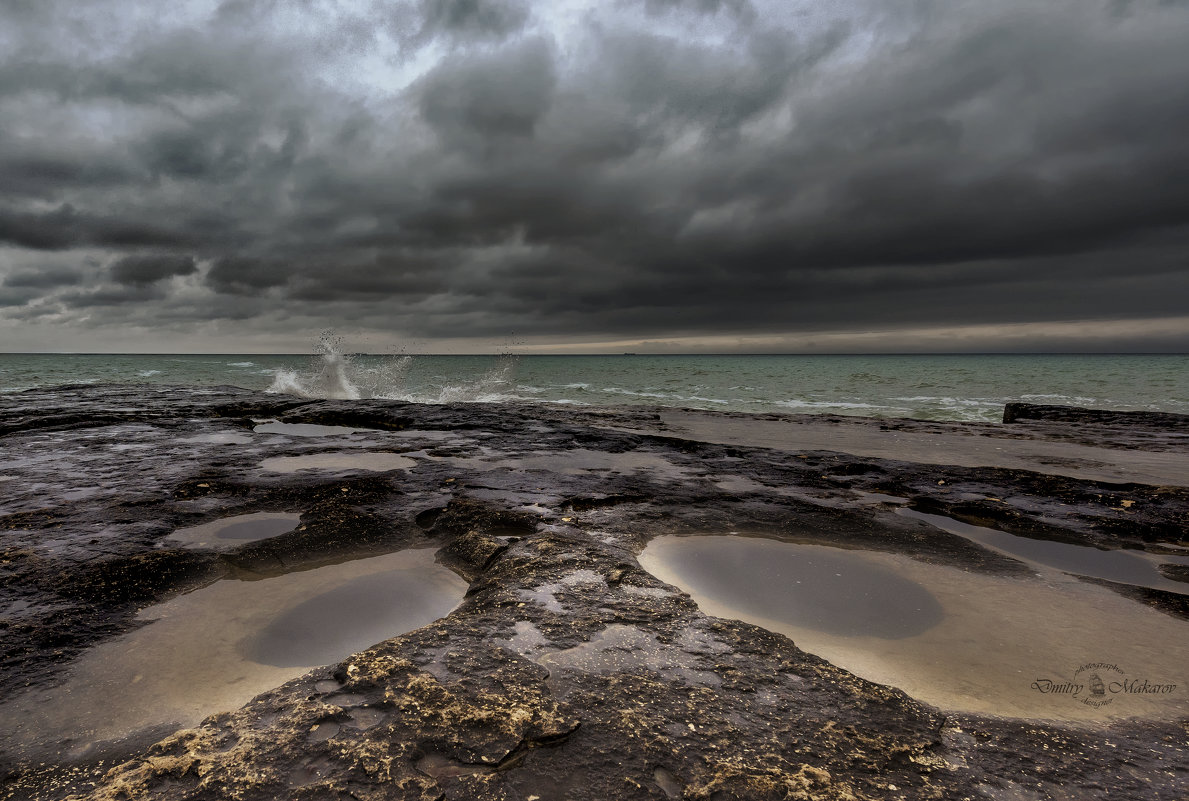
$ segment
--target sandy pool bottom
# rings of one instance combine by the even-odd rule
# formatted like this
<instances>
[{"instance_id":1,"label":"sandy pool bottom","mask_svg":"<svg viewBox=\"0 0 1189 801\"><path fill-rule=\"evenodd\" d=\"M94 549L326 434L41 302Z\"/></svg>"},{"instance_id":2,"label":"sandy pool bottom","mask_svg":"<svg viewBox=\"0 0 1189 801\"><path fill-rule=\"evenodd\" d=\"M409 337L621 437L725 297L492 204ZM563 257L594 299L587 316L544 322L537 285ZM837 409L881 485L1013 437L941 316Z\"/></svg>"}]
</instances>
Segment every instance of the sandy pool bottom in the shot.
<instances>
[{"instance_id":1,"label":"sandy pool bottom","mask_svg":"<svg viewBox=\"0 0 1189 801\"><path fill-rule=\"evenodd\" d=\"M796 645L864 678L904 690L908 695L947 710L1022 718L1103 722L1118 718L1175 719L1189 714L1185 649L1189 641L1189 623L1145 607L1111 591L1051 570L1027 578L1004 578L922 563L903 556L741 536L668 536L655 539L638 558L651 574L688 592L706 614L746 621L789 636Z\"/></svg>"},{"instance_id":2,"label":"sandy pool bottom","mask_svg":"<svg viewBox=\"0 0 1189 801\"><path fill-rule=\"evenodd\" d=\"M236 709L257 695L324 664L330 664L381 641L421 627L449 613L461 601L468 585L434 560L432 548L399 552L256 581L224 580L142 611L139 618L150 622L142 628L91 649L74 664L64 685L23 694L0 706L8 730L0 748L28 756L82 758L107 742L161 727L193 726L212 713Z\"/></svg>"}]
</instances>

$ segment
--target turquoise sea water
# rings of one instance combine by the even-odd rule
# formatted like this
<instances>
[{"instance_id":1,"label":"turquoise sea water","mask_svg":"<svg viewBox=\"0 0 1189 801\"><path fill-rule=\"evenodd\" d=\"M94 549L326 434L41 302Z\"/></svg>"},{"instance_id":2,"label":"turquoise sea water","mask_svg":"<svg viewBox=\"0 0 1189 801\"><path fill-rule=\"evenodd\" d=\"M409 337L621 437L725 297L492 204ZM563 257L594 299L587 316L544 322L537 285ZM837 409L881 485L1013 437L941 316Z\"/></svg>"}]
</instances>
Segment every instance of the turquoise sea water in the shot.
<instances>
[{"instance_id":1,"label":"turquoise sea water","mask_svg":"<svg viewBox=\"0 0 1189 801\"><path fill-rule=\"evenodd\" d=\"M432 403L459 401L609 405L642 404L758 412L824 413L945 420L1000 420L1004 403L1014 400L1116 409L1137 409L1189 413L1189 355L808 355L423 356L344 356L328 349L313 355L90 355L0 354L0 393L61 384L127 382L147 384L228 385L314 397L356 398L377 397Z\"/></svg>"}]
</instances>

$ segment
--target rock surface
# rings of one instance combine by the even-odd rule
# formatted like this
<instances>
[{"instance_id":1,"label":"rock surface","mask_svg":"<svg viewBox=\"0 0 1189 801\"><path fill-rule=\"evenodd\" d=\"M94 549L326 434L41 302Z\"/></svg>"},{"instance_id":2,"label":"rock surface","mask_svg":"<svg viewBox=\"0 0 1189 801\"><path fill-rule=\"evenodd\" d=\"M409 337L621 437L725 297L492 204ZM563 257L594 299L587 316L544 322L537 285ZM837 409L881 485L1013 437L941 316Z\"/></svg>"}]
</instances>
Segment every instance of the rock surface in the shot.
<instances>
[{"instance_id":1,"label":"rock surface","mask_svg":"<svg viewBox=\"0 0 1189 801\"><path fill-rule=\"evenodd\" d=\"M238 390L88 386L24 392L0 400L0 661L0 698L55 685L80 653L135 627L137 609L226 577L259 578L409 547L438 547L440 560L471 584L462 606L434 624L375 646L172 734L151 731L76 758L11 748L0 756L1 798L186 799L883 799L1181 799L1189 778L1184 758L1189 721L1125 721L1094 727L944 713L895 690L863 680L756 626L705 616L690 597L641 570L635 556L656 535L746 530L776 538L890 552L991 575L1028 576L1027 565L893 511L898 504L1037 539L1175 555L1189 543L1189 472L1178 474L1184 441L1158 421L1126 420L1105 436L1047 420L1004 427L893 421L514 406L311 401ZM302 525L290 533L217 552L176 547L165 540L174 529L250 512L300 512ZM400 453L416 467L378 472L348 469L272 472L263 460L330 453ZM1020 465L1024 446L1074 460L1079 448L1113 453L1106 481L1083 463ZM332 439L251 432L264 419L361 429ZM1184 594L1116 585L1170 615L1185 615ZM1003 447L1003 458L969 465L954 441ZM836 433L834 449L817 447L823 427ZM879 456L893 435L903 458Z\"/></svg>"},{"instance_id":2,"label":"rock surface","mask_svg":"<svg viewBox=\"0 0 1189 801\"><path fill-rule=\"evenodd\" d=\"M1012 402L1005 405L1003 423L1011 423L1023 420L1044 420L1099 425L1158 427L1162 431L1189 432L1189 415L1162 412L1102 410L1056 405L1047 405Z\"/></svg>"}]
</instances>

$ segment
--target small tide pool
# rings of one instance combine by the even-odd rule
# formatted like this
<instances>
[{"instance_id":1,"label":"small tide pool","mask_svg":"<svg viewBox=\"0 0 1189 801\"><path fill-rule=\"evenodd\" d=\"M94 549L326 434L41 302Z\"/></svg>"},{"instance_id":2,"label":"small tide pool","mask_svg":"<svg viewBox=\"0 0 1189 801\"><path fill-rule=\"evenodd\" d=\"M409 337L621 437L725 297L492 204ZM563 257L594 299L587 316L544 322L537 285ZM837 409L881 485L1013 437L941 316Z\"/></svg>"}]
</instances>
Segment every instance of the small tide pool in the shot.
<instances>
[{"instance_id":1,"label":"small tide pool","mask_svg":"<svg viewBox=\"0 0 1189 801\"><path fill-rule=\"evenodd\" d=\"M1157 568L1160 563L1189 565L1189 557L1172 555L1153 555L1141 551L1109 550L1019 536L986 527L972 525L945 516L923 513L905 508L895 510L897 514L926 522L945 531L965 538L1006 555L1042 566L1053 568L1073 574L1181 593L1189 593L1189 584L1173 581L1163 576Z\"/></svg>"},{"instance_id":2,"label":"small tide pool","mask_svg":"<svg viewBox=\"0 0 1189 801\"><path fill-rule=\"evenodd\" d=\"M292 436L307 437L339 436L363 431L364 429L343 426L297 423L287 423L275 421L268 421L254 426L252 430L256 433L268 433Z\"/></svg>"},{"instance_id":3,"label":"small tide pool","mask_svg":"<svg viewBox=\"0 0 1189 801\"><path fill-rule=\"evenodd\" d=\"M294 456L271 457L262 461L261 467L265 472L290 473L306 470L315 470L327 472L384 472L399 469L407 469L416 466L415 460L399 454L388 452L327 452Z\"/></svg>"},{"instance_id":4,"label":"small tide pool","mask_svg":"<svg viewBox=\"0 0 1189 801\"><path fill-rule=\"evenodd\" d=\"M270 538L294 530L299 525L300 515L293 513L254 513L224 518L200 525L176 530L165 538L166 544L179 544L185 547L215 550L225 550L234 548L249 542Z\"/></svg>"}]
</instances>

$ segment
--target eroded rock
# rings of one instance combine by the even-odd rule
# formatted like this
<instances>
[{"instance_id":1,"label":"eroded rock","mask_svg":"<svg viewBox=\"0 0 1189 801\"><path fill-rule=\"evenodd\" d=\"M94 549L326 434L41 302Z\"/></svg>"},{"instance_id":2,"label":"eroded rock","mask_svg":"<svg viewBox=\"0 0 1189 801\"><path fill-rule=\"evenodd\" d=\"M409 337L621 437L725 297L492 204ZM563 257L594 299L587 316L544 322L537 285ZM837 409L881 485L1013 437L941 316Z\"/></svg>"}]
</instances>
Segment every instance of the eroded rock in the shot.
<instances>
[{"instance_id":1,"label":"eroded rock","mask_svg":"<svg viewBox=\"0 0 1189 801\"><path fill-rule=\"evenodd\" d=\"M991 426L854 420L816 421L840 432L835 450L799 447L764 430L753 445L747 427L758 422L796 432L797 417L704 414L716 436L700 435L689 414L482 405L424 406L378 401L322 403L223 389L145 393L132 387L79 387L0 397L0 437L20 457L0 485L0 635L5 696L58 682L77 654L134 627L138 607L228 576L247 580L405 548L429 546L471 586L464 603L445 619L342 660L148 745L116 742L90 755L32 764L10 749L0 757L5 798L180 799L352 798L369 799L791 799L1078 797L1180 799L1186 721L1131 720L1080 727L940 712L892 688L871 683L799 649L786 637L737 621L707 617L688 596L641 570L634 556L658 534L746 532L791 541L877 550L1014 581L1028 581L1035 568L894 512L904 505L1036 538L1159 554L1176 578L1189 516L1189 490L1182 485L1108 482L1037 462L1030 468L912 459L916 441L1071 442L1052 422L1001 432ZM332 440L253 434L252 419L279 418L291 422L351 426L351 449L399 454L412 464L403 469L267 472L264 460L347 450ZM218 551L170 547L172 530L254 511L301 515L294 531ZM1110 435L1145 471L1169 470L1176 445L1160 427L1133 420ZM873 455L892 434L905 438L904 459ZM1143 599L1175 614L1184 595Z\"/></svg>"}]
</instances>

